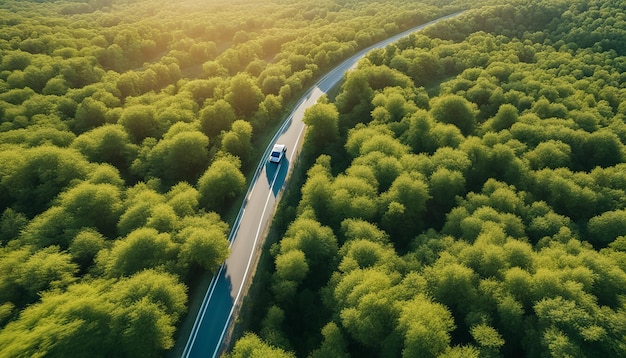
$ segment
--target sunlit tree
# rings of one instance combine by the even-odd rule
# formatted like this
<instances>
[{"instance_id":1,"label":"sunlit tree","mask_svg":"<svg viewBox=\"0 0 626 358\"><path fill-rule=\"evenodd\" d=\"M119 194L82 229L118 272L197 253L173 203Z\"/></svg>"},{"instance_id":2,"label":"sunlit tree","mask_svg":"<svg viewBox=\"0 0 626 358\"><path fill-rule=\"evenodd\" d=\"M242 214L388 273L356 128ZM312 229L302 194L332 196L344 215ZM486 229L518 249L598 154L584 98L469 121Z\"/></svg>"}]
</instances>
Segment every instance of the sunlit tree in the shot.
<instances>
[{"instance_id":1,"label":"sunlit tree","mask_svg":"<svg viewBox=\"0 0 626 358\"><path fill-rule=\"evenodd\" d=\"M240 165L239 161L235 158L227 156L222 158L216 159L198 180L198 190L200 194L200 205L208 210L214 210L221 211L225 210L230 200L232 200L244 190L245 184L245 178L239 169Z\"/></svg>"}]
</instances>

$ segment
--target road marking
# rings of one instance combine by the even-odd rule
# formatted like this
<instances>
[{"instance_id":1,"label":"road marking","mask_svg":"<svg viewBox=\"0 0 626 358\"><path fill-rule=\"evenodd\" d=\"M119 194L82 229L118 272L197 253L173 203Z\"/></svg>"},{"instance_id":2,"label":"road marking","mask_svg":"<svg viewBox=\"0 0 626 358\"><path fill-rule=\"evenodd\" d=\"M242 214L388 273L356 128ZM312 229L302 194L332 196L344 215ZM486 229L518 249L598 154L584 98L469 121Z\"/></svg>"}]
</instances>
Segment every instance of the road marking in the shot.
<instances>
[{"instance_id":1,"label":"road marking","mask_svg":"<svg viewBox=\"0 0 626 358\"><path fill-rule=\"evenodd\" d=\"M183 357L189 357L191 352L191 348L195 343L201 324L198 324L198 322L203 320L214 292L217 285L217 281L220 275L224 268L224 265L221 265L216 275L214 275L211 281L209 288L206 293L201 307L201 313L197 315L193 328L192 327L191 339L188 340L183 353Z\"/></svg>"}]
</instances>

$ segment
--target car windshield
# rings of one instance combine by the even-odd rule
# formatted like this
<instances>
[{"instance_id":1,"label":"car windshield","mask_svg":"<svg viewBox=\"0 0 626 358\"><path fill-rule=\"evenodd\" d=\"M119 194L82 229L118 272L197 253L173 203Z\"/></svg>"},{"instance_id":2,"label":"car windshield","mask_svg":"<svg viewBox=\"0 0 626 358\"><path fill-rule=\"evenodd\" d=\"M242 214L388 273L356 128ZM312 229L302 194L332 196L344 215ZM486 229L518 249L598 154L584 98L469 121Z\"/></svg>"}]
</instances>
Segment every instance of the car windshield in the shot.
<instances>
[{"instance_id":1,"label":"car windshield","mask_svg":"<svg viewBox=\"0 0 626 358\"><path fill-rule=\"evenodd\" d=\"M271 156L274 157L278 157L280 156L280 152L275 151L271 153Z\"/></svg>"}]
</instances>

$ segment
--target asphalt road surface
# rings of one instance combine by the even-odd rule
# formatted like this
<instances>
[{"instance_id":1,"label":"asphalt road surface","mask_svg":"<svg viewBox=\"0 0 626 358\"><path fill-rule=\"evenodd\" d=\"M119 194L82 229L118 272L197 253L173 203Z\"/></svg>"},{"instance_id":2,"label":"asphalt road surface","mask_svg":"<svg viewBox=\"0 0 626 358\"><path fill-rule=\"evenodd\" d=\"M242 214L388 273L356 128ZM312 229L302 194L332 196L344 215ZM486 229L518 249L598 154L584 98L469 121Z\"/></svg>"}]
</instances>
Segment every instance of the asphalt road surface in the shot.
<instances>
[{"instance_id":1,"label":"asphalt road surface","mask_svg":"<svg viewBox=\"0 0 626 358\"><path fill-rule=\"evenodd\" d=\"M255 255L265 236L292 165L302 145L305 126L302 120L306 109L316 103L318 99L340 82L346 72L354 68L359 60L373 49L382 48L427 26L458 15L459 13L437 19L394 36L363 50L346 60L323 77L302 97L269 144L258 166L229 237L231 253L209 285L183 353L183 357L217 357L223 348L224 339L228 332L249 279L250 272L254 271ZM286 154L280 163L270 163L268 159L271 149L275 143L285 144L287 148Z\"/></svg>"}]
</instances>

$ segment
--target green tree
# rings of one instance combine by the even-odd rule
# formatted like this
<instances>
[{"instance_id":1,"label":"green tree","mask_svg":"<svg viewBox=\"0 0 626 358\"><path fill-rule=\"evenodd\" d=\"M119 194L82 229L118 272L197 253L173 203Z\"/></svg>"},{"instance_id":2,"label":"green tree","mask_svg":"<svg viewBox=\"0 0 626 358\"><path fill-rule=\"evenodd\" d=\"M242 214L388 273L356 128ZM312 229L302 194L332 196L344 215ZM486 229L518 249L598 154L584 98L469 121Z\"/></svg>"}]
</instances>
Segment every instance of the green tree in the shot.
<instances>
[{"instance_id":1,"label":"green tree","mask_svg":"<svg viewBox=\"0 0 626 358\"><path fill-rule=\"evenodd\" d=\"M122 203L120 189L110 184L100 184L82 183L63 193L59 197L60 205L72 218L75 228L88 227L93 227L106 236L112 237L116 234L115 226L119 219L121 205Z\"/></svg>"},{"instance_id":2,"label":"green tree","mask_svg":"<svg viewBox=\"0 0 626 358\"><path fill-rule=\"evenodd\" d=\"M24 213L31 217L44 211L58 194L69 187L77 179L85 179L90 169L89 164L81 154L74 150L45 145L25 150L20 153L10 154L12 152L4 152L12 158L7 161L3 170L4 174L0 182L2 189L8 191L10 199L15 209Z\"/></svg>"},{"instance_id":3,"label":"green tree","mask_svg":"<svg viewBox=\"0 0 626 358\"><path fill-rule=\"evenodd\" d=\"M518 109L514 105L510 104L502 104L498 110L495 116L489 119L483 124L483 128L485 132L490 131L499 131L510 128L518 119Z\"/></svg>"},{"instance_id":4,"label":"green tree","mask_svg":"<svg viewBox=\"0 0 626 358\"><path fill-rule=\"evenodd\" d=\"M445 168L438 168L430 177L428 185L429 187L430 197L428 215L436 217L441 214L440 217L449 212L456 204L456 197L465 194L465 179L462 173L458 171L452 171Z\"/></svg>"},{"instance_id":5,"label":"green tree","mask_svg":"<svg viewBox=\"0 0 626 358\"><path fill-rule=\"evenodd\" d=\"M230 200L232 200L244 191L246 180L240 170L240 162L235 158L226 156L221 158L216 159L204 173L198 181L197 187L200 194L200 205L208 210L215 210L222 213L228 205Z\"/></svg>"},{"instance_id":6,"label":"green tree","mask_svg":"<svg viewBox=\"0 0 626 358\"><path fill-rule=\"evenodd\" d=\"M0 67L1 66L2 70L8 70L12 71L17 70L23 70L31 63L32 55L26 51L17 50L8 52L6 56L3 57Z\"/></svg>"},{"instance_id":7,"label":"green tree","mask_svg":"<svg viewBox=\"0 0 626 358\"><path fill-rule=\"evenodd\" d=\"M342 310L340 314L343 326L357 341L369 348L379 349L385 345L388 336L393 334L394 323L398 315L390 297L379 292L378 294L370 293L361 297L356 307L352 307Z\"/></svg>"},{"instance_id":8,"label":"green tree","mask_svg":"<svg viewBox=\"0 0 626 358\"><path fill-rule=\"evenodd\" d=\"M372 267L385 267L394 268L400 265L395 252L392 246L388 244L384 244L363 239L354 239L344 244L341 251L343 258L339 265L339 270L345 273L355 269L366 269Z\"/></svg>"},{"instance_id":9,"label":"green tree","mask_svg":"<svg viewBox=\"0 0 626 358\"><path fill-rule=\"evenodd\" d=\"M304 254L301 250L296 249L287 252L276 257L275 261L276 271L276 276L278 280L287 280L296 282L298 285L305 278L309 270L309 267Z\"/></svg>"},{"instance_id":10,"label":"green tree","mask_svg":"<svg viewBox=\"0 0 626 358\"><path fill-rule=\"evenodd\" d=\"M362 153L361 152L361 148L364 142L373 137L379 135L390 136L390 134L385 127L381 126L371 127L373 126L364 127L366 126L357 126L357 127L350 129L348 133L346 142L344 146L348 154L353 158L359 157Z\"/></svg>"},{"instance_id":11,"label":"green tree","mask_svg":"<svg viewBox=\"0 0 626 358\"><path fill-rule=\"evenodd\" d=\"M299 250L304 253L311 279L314 284L320 285L327 280L331 273L336 259L338 248L337 240L331 229L312 219L301 218L292 223L285 234L280 246L280 253L284 255L293 250ZM300 269L304 269L304 266L300 265Z\"/></svg>"},{"instance_id":12,"label":"green tree","mask_svg":"<svg viewBox=\"0 0 626 358\"><path fill-rule=\"evenodd\" d=\"M61 289L65 288L76 280L77 266L72 263L68 254L59 252L59 247L51 246L34 253L24 262L20 266L15 268L17 270L16 283L20 285L25 291L25 302L29 303L34 301L38 298L42 291L50 289Z\"/></svg>"},{"instance_id":13,"label":"green tree","mask_svg":"<svg viewBox=\"0 0 626 358\"><path fill-rule=\"evenodd\" d=\"M394 156L387 156L381 152L377 151L372 151L366 155L358 158L354 161L354 164L366 165L373 169L376 180L378 184L378 191L381 192L388 190L391 185L397 178L405 170L399 159ZM394 145L395 149L405 150L405 147ZM404 156L402 160L407 159Z\"/></svg>"},{"instance_id":14,"label":"green tree","mask_svg":"<svg viewBox=\"0 0 626 358\"><path fill-rule=\"evenodd\" d=\"M134 143L139 143L143 140L148 137L158 138L162 135L163 131L156 120L155 113L153 107L146 105L133 105L125 108L118 122L123 125L131 136Z\"/></svg>"},{"instance_id":15,"label":"green tree","mask_svg":"<svg viewBox=\"0 0 626 358\"><path fill-rule=\"evenodd\" d=\"M411 114L409 128L406 134L408 143L412 148L414 152L418 153L422 152L431 153L436 149L436 143L432 135L432 130L435 126L433 119L426 110L418 110Z\"/></svg>"},{"instance_id":16,"label":"green tree","mask_svg":"<svg viewBox=\"0 0 626 358\"><path fill-rule=\"evenodd\" d=\"M483 323L472 327L470 331L474 339L480 347L481 351L481 355L486 356L498 356L499 351L501 347L505 344L505 342L500 335L496 329L488 325Z\"/></svg>"},{"instance_id":17,"label":"green tree","mask_svg":"<svg viewBox=\"0 0 626 358\"><path fill-rule=\"evenodd\" d=\"M323 103L318 103L305 110L303 121L309 128L306 136L310 137L309 142L314 143L315 147L321 150L329 144L333 143L338 140L339 135L338 128L338 123L339 113L333 104Z\"/></svg>"},{"instance_id":18,"label":"green tree","mask_svg":"<svg viewBox=\"0 0 626 358\"><path fill-rule=\"evenodd\" d=\"M252 333L248 333L238 340L229 356L232 358L259 358L263 357L274 358L291 358L296 356L279 348L277 348L269 345L265 343L256 335Z\"/></svg>"},{"instance_id":19,"label":"green tree","mask_svg":"<svg viewBox=\"0 0 626 358\"><path fill-rule=\"evenodd\" d=\"M250 118L257 110L264 96L252 77L245 73L241 73L236 75L231 79L229 88L224 98L232 107L239 117Z\"/></svg>"},{"instance_id":20,"label":"green tree","mask_svg":"<svg viewBox=\"0 0 626 358\"><path fill-rule=\"evenodd\" d=\"M436 301L446 305L452 312L454 316L462 317L471 311L471 307L477 296L477 283L478 275L471 269L464 265L458 263L446 262L447 257L441 257L433 266L429 267L424 271L424 275L428 283L428 286Z\"/></svg>"},{"instance_id":21,"label":"green tree","mask_svg":"<svg viewBox=\"0 0 626 358\"><path fill-rule=\"evenodd\" d=\"M119 169L124 175L128 175L130 165L137 155L138 147L130 142L130 139L128 134L121 125L116 124L112 125L106 125L96 128L77 137L72 144L72 147L78 149L90 162L109 163Z\"/></svg>"},{"instance_id":22,"label":"green tree","mask_svg":"<svg viewBox=\"0 0 626 358\"><path fill-rule=\"evenodd\" d=\"M140 183L133 187L127 189L126 194L126 199L123 204L123 211L117 224L118 233L122 235L127 235L134 230L142 227L146 225L152 212L152 208L166 201L163 196L152 189L148 188L146 184Z\"/></svg>"},{"instance_id":23,"label":"green tree","mask_svg":"<svg viewBox=\"0 0 626 358\"><path fill-rule=\"evenodd\" d=\"M45 295L39 303L30 306L24 310L19 318L6 326L0 336L0 354L8 356L32 356L37 354L64 355L92 355L97 354L104 356L115 352L113 346L108 345L113 342L110 326L110 315L115 309L114 304L102 298L107 293L101 288L102 284L92 286L84 283L71 286L66 292L55 295ZM20 343L20 337L29 339ZM75 343L79 338L81 342L80 346ZM36 329L38 327L46 329Z\"/></svg>"},{"instance_id":24,"label":"green tree","mask_svg":"<svg viewBox=\"0 0 626 358\"><path fill-rule=\"evenodd\" d=\"M104 268L108 277L130 276L145 269L154 268L163 265L167 266L172 264L176 257L177 251L177 245L173 243L169 234L165 233L160 233L156 230L152 228L141 228L132 232L126 237L115 242L110 252L99 254L96 260L98 264Z\"/></svg>"},{"instance_id":25,"label":"green tree","mask_svg":"<svg viewBox=\"0 0 626 358\"><path fill-rule=\"evenodd\" d=\"M0 217L0 243L4 246L10 241L14 239L18 238L19 233L21 232L28 222L28 218L24 214L17 212L10 208L6 208Z\"/></svg>"},{"instance_id":26,"label":"green tree","mask_svg":"<svg viewBox=\"0 0 626 358\"><path fill-rule=\"evenodd\" d=\"M436 357L447 350L450 344L451 339L450 332L455 328L454 321L450 313L444 305L432 302L427 298L423 296L418 296L408 302L403 302L399 319L398 329L402 332L404 340L404 347L402 351L402 357Z\"/></svg>"},{"instance_id":27,"label":"green tree","mask_svg":"<svg viewBox=\"0 0 626 358\"><path fill-rule=\"evenodd\" d=\"M333 322L330 322L322 328L321 334L322 332L323 339L320 347L311 353L312 358L334 357L341 358L345 358L349 357L348 350L348 343L341 330L337 324Z\"/></svg>"},{"instance_id":28,"label":"green tree","mask_svg":"<svg viewBox=\"0 0 626 358\"><path fill-rule=\"evenodd\" d=\"M291 345L284 331L285 311L276 305L272 305L268 310L262 322L262 327L259 333L261 338L269 344L284 348Z\"/></svg>"},{"instance_id":29,"label":"green tree","mask_svg":"<svg viewBox=\"0 0 626 358\"><path fill-rule=\"evenodd\" d=\"M42 94L47 95L53 95L62 96L66 94L69 89L66 81L62 77L58 76L48 80L45 86L42 90Z\"/></svg>"},{"instance_id":30,"label":"green tree","mask_svg":"<svg viewBox=\"0 0 626 358\"><path fill-rule=\"evenodd\" d=\"M132 96L136 96L139 94L140 84L140 80L137 72L131 70L131 71L124 72L117 78L116 85L116 89L120 92L121 98L126 98ZM117 62L120 64L112 64L112 66L126 66L118 62L124 62L124 60L116 57L121 57L121 54L118 53L122 51L117 45L113 44L106 50L109 52L109 56L116 58L112 62Z\"/></svg>"},{"instance_id":31,"label":"green tree","mask_svg":"<svg viewBox=\"0 0 626 358\"><path fill-rule=\"evenodd\" d=\"M376 183L373 183L364 178L353 175L342 175L337 177L332 185L332 198L330 202L330 212L331 216L330 220L334 227L338 227L341 221L346 218L360 218L368 220L372 220L376 216L378 209L376 199L377 191L375 187Z\"/></svg>"},{"instance_id":32,"label":"green tree","mask_svg":"<svg viewBox=\"0 0 626 358\"><path fill-rule=\"evenodd\" d=\"M171 348L176 324L186 309L186 288L172 275L152 270L145 270L129 278L123 278L117 281L96 279L71 285L65 290L52 292L43 295L41 301L26 308L20 317L5 326L0 337L0 356L34 356L38 354L48 354L52 356L95 356L99 357L136 355L143 356L153 356ZM20 337L27 337L27 341L21 341ZM144 343L137 347L138 340Z\"/></svg>"},{"instance_id":33,"label":"green tree","mask_svg":"<svg viewBox=\"0 0 626 358\"><path fill-rule=\"evenodd\" d=\"M279 95L268 94L265 98L261 103L259 108L259 112L264 114L268 117L268 121L276 121L279 119L283 109L283 103L285 99Z\"/></svg>"},{"instance_id":34,"label":"green tree","mask_svg":"<svg viewBox=\"0 0 626 358\"><path fill-rule=\"evenodd\" d=\"M200 122L203 132L210 138L214 138L222 132L230 128L236 117L235 111L227 101L220 99L214 103L206 106L200 113Z\"/></svg>"},{"instance_id":35,"label":"green tree","mask_svg":"<svg viewBox=\"0 0 626 358\"><path fill-rule=\"evenodd\" d=\"M361 144L359 152L361 155L365 155L371 152L380 152L388 156L399 158L408 153L408 148L397 140L391 136L387 134L377 134L364 140Z\"/></svg>"},{"instance_id":36,"label":"green tree","mask_svg":"<svg viewBox=\"0 0 626 358\"><path fill-rule=\"evenodd\" d=\"M49 79L55 76L55 69L47 63L44 64L38 65L32 64L26 67L23 72L24 74L24 81L25 86L29 87L40 94Z\"/></svg>"},{"instance_id":37,"label":"green tree","mask_svg":"<svg viewBox=\"0 0 626 358\"><path fill-rule=\"evenodd\" d=\"M388 191L381 196L384 211L382 223L382 228L394 238L394 242L401 248L405 247L408 242L416 232L419 232L423 226L423 221L426 210L426 203L430 198L428 186L424 181L418 178L413 178L408 174L401 174L392 184Z\"/></svg>"},{"instance_id":38,"label":"green tree","mask_svg":"<svg viewBox=\"0 0 626 358\"><path fill-rule=\"evenodd\" d=\"M153 357L158 354L164 349L171 348L174 344L173 335L175 331L175 327L172 317L163 312L157 303L152 302L148 299L141 299L133 304L127 312L126 323L127 327L122 332L121 342L124 353L136 357Z\"/></svg>"},{"instance_id":39,"label":"green tree","mask_svg":"<svg viewBox=\"0 0 626 358\"><path fill-rule=\"evenodd\" d=\"M345 82L342 85L342 90L336 99L336 105L338 110L341 114L339 126L342 134L353 128L357 123L366 122L373 108L371 101L374 95L374 92L368 81L367 75L361 71L352 71L347 74Z\"/></svg>"},{"instance_id":40,"label":"green tree","mask_svg":"<svg viewBox=\"0 0 626 358\"><path fill-rule=\"evenodd\" d=\"M72 216L60 206L55 206L34 217L24 228L20 235L20 239L27 243L41 248L53 245L58 245L64 249L68 247L72 239L77 232L78 228L74 225L74 221Z\"/></svg>"},{"instance_id":41,"label":"green tree","mask_svg":"<svg viewBox=\"0 0 626 358\"><path fill-rule=\"evenodd\" d=\"M165 185L172 185L180 181L195 182L208 165L209 157L208 151L209 139L202 133L196 130L184 131L175 134L176 125L173 125L163 139L153 147L148 156L148 173L156 177L160 177Z\"/></svg>"},{"instance_id":42,"label":"green tree","mask_svg":"<svg viewBox=\"0 0 626 358\"><path fill-rule=\"evenodd\" d=\"M251 141L252 137L252 126L247 122L242 120L238 120L232 123L231 131L224 133L222 140L222 150L240 158L245 164L252 150L252 145Z\"/></svg>"},{"instance_id":43,"label":"green tree","mask_svg":"<svg viewBox=\"0 0 626 358\"><path fill-rule=\"evenodd\" d=\"M387 234L372 223L363 220L355 219L346 219L341 224L341 232L343 237L343 241L345 242L358 239L365 239L371 242L375 242L385 244L389 242L389 238Z\"/></svg>"},{"instance_id":44,"label":"green tree","mask_svg":"<svg viewBox=\"0 0 626 358\"><path fill-rule=\"evenodd\" d=\"M549 140L541 143L531 151L527 152L524 156L529 163L531 169L538 170L546 168L555 169L563 167L567 168L571 166L571 158L572 152L570 146L560 141Z\"/></svg>"},{"instance_id":45,"label":"green tree","mask_svg":"<svg viewBox=\"0 0 626 358\"><path fill-rule=\"evenodd\" d=\"M597 212L598 194L584 182L579 182L575 180L578 176L574 176L572 172L564 168L560 168L555 170L544 169L535 173L535 182L536 186L534 190L538 199L544 200L553 208L556 213L567 216L574 221L591 218Z\"/></svg>"},{"instance_id":46,"label":"green tree","mask_svg":"<svg viewBox=\"0 0 626 358\"><path fill-rule=\"evenodd\" d=\"M224 231L217 227L187 227L177 234L177 237L183 240L180 250L179 258L190 265L195 265L214 273L227 257L229 252L228 240Z\"/></svg>"},{"instance_id":47,"label":"green tree","mask_svg":"<svg viewBox=\"0 0 626 358\"><path fill-rule=\"evenodd\" d=\"M148 218L146 223L146 227L153 228L160 232L168 233L172 231L179 226L179 218L176 214L174 210L169 204L165 203L160 203L151 208L150 216Z\"/></svg>"},{"instance_id":48,"label":"green tree","mask_svg":"<svg viewBox=\"0 0 626 358\"><path fill-rule=\"evenodd\" d=\"M198 210L199 206L199 192L190 184L185 182L181 182L172 187L166 195L168 200L168 204L172 207L175 213L180 217L190 216L195 214Z\"/></svg>"},{"instance_id":49,"label":"green tree","mask_svg":"<svg viewBox=\"0 0 626 358\"><path fill-rule=\"evenodd\" d=\"M90 174L88 180L91 184L110 184L121 189L125 183L121 177L118 169L109 164L100 164L95 166L94 170Z\"/></svg>"},{"instance_id":50,"label":"green tree","mask_svg":"<svg viewBox=\"0 0 626 358\"><path fill-rule=\"evenodd\" d=\"M24 128L7 131L0 135L0 142L7 144L19 144L23 146L34 147L46 144L52 144L59 147L68 147L76 137L74 134L68 131L59 129L42 126L38 128L29 127L28 129Z\"/></svg>"},{"instance_id":51,"label":"green tree","mask_svg":"<svg viewBox=\"0 0 626 358\"><path fill-rule=\"evenodd\" d=\"M96 66L96 58L88 56L82 57L75 57L67 59L67 63L62 72L64 78L72 88L79 88L94 83L99 82L104 74L104 71L98 66Z\"/></svg>"},{"instance_id":52,"label":"green tree","mask_svg":"<svg viewBox=\"0 0 626 358\"><path fill-rule=\"evenodd\" d=\"M95 258L99 251L105 247L105 238L98 232L92 229L84 229L76 235L69 247L69 252L71 255L73 260L79 264L81 268L85 269L86 268L93 264Z\"/></svg>"},{"instance_id":53,"label":"green tree","mask_svg":"<svg viewBox=\"0 0 626 358\"><path fill-rule=\"evenodd\" d=\"M591 218L587 224L588 240L592 243L601 247L602 247L612 242L621 236L625 236L626 234L626 210L616 210L614 211L609 211L605 212L600 215Z\"/></svg>"},{"instance_id":54,"label":"green tree","mask_svg":"<svg viewBox=\"0 0 626 358\"><path fill-rule=\"evenodd\" d=\"M369 349L380 351L387 342L397 341L394 330L399 313L398 307L393 304L393 297L389 294L393 284L393 276L375 268L357 269L349 272L338 280L333 290L334 310L339 313L342 325L350 336Z\"/></svg>"},{"instance_id":55,"label":"green tree","mask_svg":"<svg viewBox=\"0 0 626 358\"><path fill-rule=\"evenodd\" d=\"M32 255L32 251L30 248L26 247L10 250L3 246L0 250L0 273L2 274L0 277L0 299L4 302L9 302L14 306L22 304L25 292L24 291L17 282L18 272L17 268L19 268Z\"/></svg>"},{"instance_id":56,"label":"green tree","mask_svg":"<svg viewBox=\"0 0 626 358\"><path fill-rule=\"evenodd\" d=\"M304 211L306 207L312 209L320 222L326 222L329 218L329 211L332 194L330 168L330 156L323 155L317 158L316 163L307 173L308 177L301 190L302 198L299 204L299 211Z\"/></svg>"},{"instance_id":57,"label":"green tree","mask_svg":"<svg viewBox=\"0 0 626 358\"><path fill-rule=\"evenodd\" d=\"M431 105L430 113L435 120L439 122L452 124L458 127L465 136L473 133L476 126L475 111L470 103L462 97L454 95L444 95L436 98Z\"/></svg>"},{"instance_id":58,"label":"green tree","mask_svg":"<svg viewBox=\"0 0 626 358\"><path fill-rule=\"evenodd\" d=\"M596 166L605 167L613 166L624 161L625 155L624 146L617 135L607 130L600 130L591 134L584 145L584 156L587 160L582 159L586 163L585 167L590 169Z\"/></svg>"},{"instance_id":59,"label":"green tree","mask_svg":"<svg viewBox=\"0 0 626 358\"><path fill-rule=\"evenodd\" d=\"M417 109L412 102L407 101L405 94L397 90L397 88L388 88L382 93L377 94L372 100L372 104L377 107L372 112L372 118L379 123L398 122L406 115L413 112Z\"/></svg>"}]
</instances>

